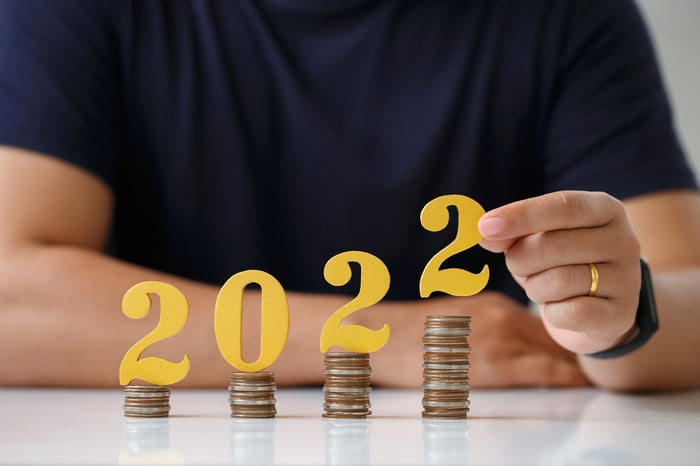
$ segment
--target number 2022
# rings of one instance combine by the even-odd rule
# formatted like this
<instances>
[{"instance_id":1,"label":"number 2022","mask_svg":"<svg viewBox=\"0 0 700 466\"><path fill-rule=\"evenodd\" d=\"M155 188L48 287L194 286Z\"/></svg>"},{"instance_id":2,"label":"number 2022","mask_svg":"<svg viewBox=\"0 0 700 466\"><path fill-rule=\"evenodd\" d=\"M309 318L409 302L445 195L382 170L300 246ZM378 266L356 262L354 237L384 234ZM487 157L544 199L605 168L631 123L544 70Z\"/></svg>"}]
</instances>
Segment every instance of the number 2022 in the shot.
<instances>
[{"instance_id":1,"label":"number 2022","mask_svg":"<svg viewBox=\"0 0 700 466\"><path fill-rule=\"evenodd\" d=\"M258 270L245 270L232 276L221 288L215 304L215 336L219 350L226 361L236 369L245 372L255 372L269 367L280 355L287 341L289 325L289 314L286 293L278 280L268 273ZM157 327L131 347L123 357L119 371L120 384L126 385L137 378L158 385L170 385L182 380L190 370L190 360L187 354L178 364L158 357L139 358L144 350L153 344L173 336L185 326L189 313L189 304L183 293L172 285L156 281L145 281L135 285L126 292L122 301L123 314L136 320L145 317L152 307L150 293L160 297L160 318ZM378 350L388 342L390 330L387 324L377 331L358 325L341 325L342 321L351 314L380 302L389 290L390 275L386 265L377 257L363 251L345 251L329 259L324 268L324 278L332 286L342 286L348 283L352 275L350 264L357 263L360 268L360 286L357 296L332 314L323 326L320 337L320 350L324 353L336 346L355 352L368 353ZM457 229L455 238L430 259L422 271L419 283L419 295L425 299L436 291L455 296L468 296L476 294L486 286L489 276L488 264L477 274L456 268L440 268L445 260L478 244L481 238L476 224L485 211L477 202L467 196L452 194L437 197L425 205L420 216L422 226L428 231L437 232L446 228L450 220L450 206L456 209ZM252 284L258 284L261 295L261 329L260 354L255 362L246 362L242 356L242 329L243 295L245 288Z\"/></svg>"}]
</instances>

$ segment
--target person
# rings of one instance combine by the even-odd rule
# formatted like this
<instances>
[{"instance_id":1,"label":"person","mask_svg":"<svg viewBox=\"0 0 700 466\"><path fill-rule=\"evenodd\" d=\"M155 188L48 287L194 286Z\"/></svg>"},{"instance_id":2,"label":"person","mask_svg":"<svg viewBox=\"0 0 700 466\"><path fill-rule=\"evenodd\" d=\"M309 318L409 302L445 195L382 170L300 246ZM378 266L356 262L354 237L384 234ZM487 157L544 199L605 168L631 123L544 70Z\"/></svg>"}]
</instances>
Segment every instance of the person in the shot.
<instances>
[{"instance_id":1,"label":"person","mask_svg":"<svg viewBox=\"0 0 700 466\"><path fill-rule=\"evenodd\" d=\"M223 386L232 369L218 352L214 329L214 306L221 286L234 273L256 269L271 274L284 287L290 315L289 340L271 369L281 386L322 383L319 337L324 322L358 293L358 269L347 286L336 287L323 280L324 263L344 250L366 251L386 264L392 280L386 297L342 321L377 329L387 322L392 333L386 346L372 354L373 382L380 386L415 387L421 383L422 331L425 315L472 315L471 387L566 386L593 385L613 390L656 390L699 387L700 317L700 200L696 179L679 145L650 38L636 5L629 0L380 2L361 0L326 2L288 0L165 2L3 0L0 4L0 194L0 347L7 358L0 368L0 384L11 386L116 386L119 364L128 349L158 325L158 299L145 319L131 320L120 312L125 290L142 281L162 281L177 287L189 301L190 315L180 334L153 344L143 354L178 362L188 353L192 367L182 386ZM428 232L418 221L423 205L445 194L465 194L487 210L477 223L482 242L445 260L442 265L476 273L486 263L491 271L486 289L472 296L419 295L418 282L426 263L456 237L454 215L444 231ZM640 255L650 261L660 328L644 346L622 356L602 360L588 356L634 340L641 285ZM261 291L252 286L244 291L243 356L253 361L259 347ZM540 312L529 312L530 300Z\"/></svg>"}]
</instances>

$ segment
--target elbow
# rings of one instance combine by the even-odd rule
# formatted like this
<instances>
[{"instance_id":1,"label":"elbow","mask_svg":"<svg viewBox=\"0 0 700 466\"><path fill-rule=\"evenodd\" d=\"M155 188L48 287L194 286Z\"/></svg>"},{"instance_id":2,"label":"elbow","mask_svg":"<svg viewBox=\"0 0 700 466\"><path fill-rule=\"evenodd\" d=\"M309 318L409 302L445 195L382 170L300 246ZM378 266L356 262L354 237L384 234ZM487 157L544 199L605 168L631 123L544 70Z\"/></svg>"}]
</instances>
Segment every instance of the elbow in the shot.
<instances>
[{"instance_id":1,"label":"elbow","mask_svg":"<svg viewBox=\"0 0 700 466\"><path fill-rule=\"evenodd\" d=\"M700 384L684 380L677 380L672 377L651 377L644 374L610 375L591 374L584 371L592 385L598 388L615 393L626 394L656 393L700 388Z\"/></svg>"},{"instance_id":2,"label":"elbow","mask_svg":"<svg viewBox=\"0 0 700 466\"><path fill-rule=\"evenodd\" d=\"M8 253L0 246L0 317L4 320L8 317L7 314L16 307L17 296L20 291L18 287L18 281L25 275L21 269L23 262L21 257L17 257L18 253Z\"/></svg>"},{"instance_id":3,"label":"elbow","mask_svg":"<svg viewBox=\"0 0 700 466\"><path fill-rule=\"evenodd\" d=\"M640 378L616 376L609 377L587 374L588 378L595 387L612 392L626 394L654 391L660 390L660 387L650 384L646 381Z\"/></svg>"},{"instance_id":4,"label":"elbow","mask_svg":"<svg viewBox=\"0 0 700 466\"><path fill-rule=\"evenodd\" d=\"M653 392L675 389L680 387L673 386L672 380L650 370L648 365L639 365L624 358L617 360L603 361L595 360L582 356L580 361L584 374L595 387L612 392L621 393L630 393Z\"/></svg>"}]
</instances>

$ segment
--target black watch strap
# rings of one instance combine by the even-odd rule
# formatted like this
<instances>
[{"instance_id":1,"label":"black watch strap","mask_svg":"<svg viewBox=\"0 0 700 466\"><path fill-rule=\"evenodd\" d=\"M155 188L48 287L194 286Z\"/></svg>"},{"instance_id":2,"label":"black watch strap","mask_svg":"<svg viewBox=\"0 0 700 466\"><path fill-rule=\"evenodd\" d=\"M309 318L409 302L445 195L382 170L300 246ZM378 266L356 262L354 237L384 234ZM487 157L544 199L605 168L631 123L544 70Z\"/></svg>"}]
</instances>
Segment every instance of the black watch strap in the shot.
<instances>
[{"instance_id":1,"label":"black watch strap","mask_svg":"<svg viewBox=\"0 0 700 466\"><path fill-rule=\"evenodd\" d=\"M631 340L613 348L604 351L588 354L589 357L600 359L611 359L625 355L637 349L647 342L658 329L658 319L654 295L649 267L647 261L641 257L640 264L641 262L642 283L640 291L639 302L635 320L637 329L635 336Z\"/></svg>"}]
</instances>

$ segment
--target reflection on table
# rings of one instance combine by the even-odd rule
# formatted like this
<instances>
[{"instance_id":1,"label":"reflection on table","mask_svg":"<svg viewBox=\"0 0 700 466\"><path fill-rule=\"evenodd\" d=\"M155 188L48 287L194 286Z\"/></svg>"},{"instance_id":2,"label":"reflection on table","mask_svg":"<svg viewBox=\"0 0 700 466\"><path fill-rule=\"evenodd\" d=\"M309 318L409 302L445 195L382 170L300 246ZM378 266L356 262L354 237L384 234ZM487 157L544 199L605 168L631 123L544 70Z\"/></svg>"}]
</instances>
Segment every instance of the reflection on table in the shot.
<instances>
[{"instance_id":1,"label":"reflection on table","mask_svg":"<svg viewBox=\"0 0 700 466\"><path fill-rule=\"evenodd\" d=\"M66 390L0 389L0 464L162 464L185 465L210 464L319 464L332 465L355 464L618 464L629 465L698 464L700 420L700 391L680 392L657 395L619 395L592 389L559 390L555 389L472 391L470 419L463 421L421 419L421 392L416 390L373 390L371 399L373 415L366 420L322 419L322 389L279 390L277 394L277 419L231 419L226 390L180 390L174 387L171 396L171 417L160 419L129 419L122 415L123 393L119 390Z\"/></svg>"}]
</instances>

